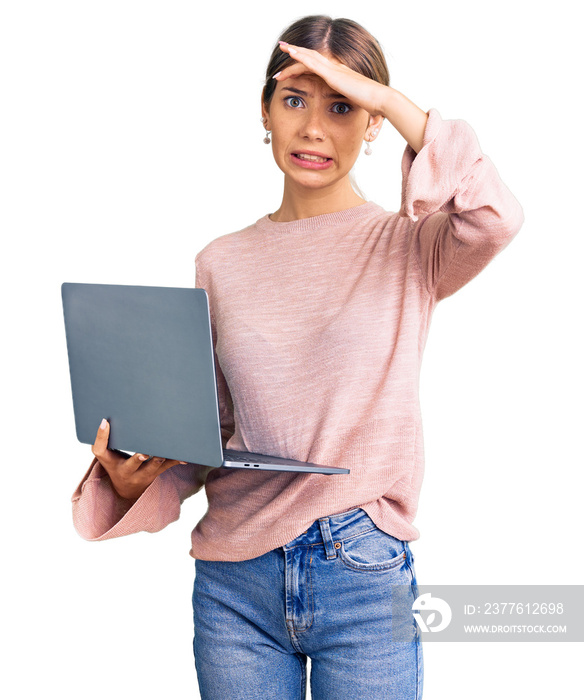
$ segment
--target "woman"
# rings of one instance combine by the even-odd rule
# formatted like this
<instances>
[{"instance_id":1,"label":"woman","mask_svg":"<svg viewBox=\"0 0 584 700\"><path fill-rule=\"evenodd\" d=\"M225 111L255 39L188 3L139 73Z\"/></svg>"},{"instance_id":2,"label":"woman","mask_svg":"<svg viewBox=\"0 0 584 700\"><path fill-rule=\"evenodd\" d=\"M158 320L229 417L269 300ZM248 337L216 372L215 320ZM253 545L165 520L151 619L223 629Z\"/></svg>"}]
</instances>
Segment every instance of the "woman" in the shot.
<instances>
[{"instance_id":1,"label":"woman","mask_svg":"<svg viewBox=\"0 0 584 700\"><path fill-rule=\"evenodd\" d=\"M473 278L516 234L524 220L521 207L503 183L466 121L443 121L435 109L425 112L390 86L385 60L376 40L354 21L315 16L298 20L283 33L268 66L261 107L266 139L285 178L281 207L244 230L217 238L196 256L197 284L209 293L224 444L228 447L350 468L350 475L333 476L209 468L137 454L127 460L107 449L109 426L105 420L97 433L92 467L73 497L76 528L87 539L100 540L140 531L157 531L179 517L180 503L205 485L209 508L193 532L191 554L196 560L194 607L196 668L202 699L305 697L307 655L312 659L312 698L341 700L362 692L370 698L420 698L422 693L422 649L411 608L417 589L410 543L420 535L413 525L424 468L418 393L419 368L434 305ZM352 188L350 173L364 141L369 150L385 119L405 138L401 212L391 213L364 199Z\"/></svg>"}]
</instances>

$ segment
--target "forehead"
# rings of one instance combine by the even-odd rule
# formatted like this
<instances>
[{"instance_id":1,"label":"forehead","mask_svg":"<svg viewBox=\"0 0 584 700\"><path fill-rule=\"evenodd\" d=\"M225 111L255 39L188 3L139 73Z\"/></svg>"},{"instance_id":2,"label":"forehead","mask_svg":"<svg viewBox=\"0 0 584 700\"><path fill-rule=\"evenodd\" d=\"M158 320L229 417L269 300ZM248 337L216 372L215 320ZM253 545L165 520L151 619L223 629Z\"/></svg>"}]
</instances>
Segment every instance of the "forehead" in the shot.
<instances>
[{"instance_id":1,"label":"forehead","mask_svg":"<svg viewBox=\"0 0 584 700\"><path fill-rule=\"evenodd\" d=\"M327 98L342 98L344 96L333 89L319 76L315 74L304 74L300 76L287 79L278 83L275 91L280 91L286 94L296 94L303 93L309 97L321 96Z\"/></svg>"}]
</instances>

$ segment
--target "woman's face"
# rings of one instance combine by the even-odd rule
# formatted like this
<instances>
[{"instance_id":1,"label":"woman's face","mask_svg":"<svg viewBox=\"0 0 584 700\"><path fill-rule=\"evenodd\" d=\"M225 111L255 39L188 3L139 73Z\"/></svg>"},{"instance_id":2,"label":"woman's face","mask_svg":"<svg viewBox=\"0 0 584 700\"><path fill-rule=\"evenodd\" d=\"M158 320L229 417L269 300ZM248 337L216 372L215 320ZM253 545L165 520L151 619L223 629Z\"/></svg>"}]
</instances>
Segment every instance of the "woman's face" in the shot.
<instances>
[{"instance_id":1,"label":"woman's face","mask_svg":"<svg viewBox=\"0 0 584 700\"><path fill-rule=\"evenodd\" d=\"M303 188L316 189L333 186L348 175L359 154L369 122L369 113L332 90L324 80L314 74L305 74L277 83L268 111L262 103L262 115L267 118L266 129L272 132L271 137L275 161L286 176L286 185L294 184Z\"/></svg>"}]
</instances>

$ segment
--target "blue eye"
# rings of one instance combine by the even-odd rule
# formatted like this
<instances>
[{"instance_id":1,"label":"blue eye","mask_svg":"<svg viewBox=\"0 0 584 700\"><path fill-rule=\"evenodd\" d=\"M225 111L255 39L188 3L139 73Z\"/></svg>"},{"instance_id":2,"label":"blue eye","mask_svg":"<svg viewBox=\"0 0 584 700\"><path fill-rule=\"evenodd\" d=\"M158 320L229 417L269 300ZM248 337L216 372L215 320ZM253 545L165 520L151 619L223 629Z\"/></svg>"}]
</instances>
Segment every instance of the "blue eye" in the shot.
<instances>
[{"instance_id":1,"label":"blue eye","mask_svg":"<svg viewBox=\"0 0 584 700\"><path fill-rule=\"evenodd\" d=\"M352 110L351 106L345 103L335 103L332 108L334 113L339 114L346 114Z\"/></svg>"},{"instance_id":2,"label":"blue eye","mask_svg":"<svg viewBox=\"0 0 584 700\"><path fill-rule=\"evenodd\" d=\"M296 108L302 105L302 101L299 97L293 96L292 96L285 98L284 101L287 105L291 107Z\"/></svg>"}]
</instances>

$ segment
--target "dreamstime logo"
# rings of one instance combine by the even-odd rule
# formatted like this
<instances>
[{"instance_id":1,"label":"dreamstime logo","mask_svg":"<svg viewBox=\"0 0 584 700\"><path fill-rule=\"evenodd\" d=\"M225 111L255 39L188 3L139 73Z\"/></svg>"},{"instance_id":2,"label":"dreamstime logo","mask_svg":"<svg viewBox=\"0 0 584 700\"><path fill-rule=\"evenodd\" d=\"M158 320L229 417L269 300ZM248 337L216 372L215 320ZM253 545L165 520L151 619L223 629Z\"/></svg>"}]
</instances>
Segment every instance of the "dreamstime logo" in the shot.
<instances>
[{"instance_id":1,"label":"dreamstime logo","mask_svg":"<svg viewBox=\"0 0 584 700\"><path fill-rule=\"evenodd\" d=\"M431 593L424 593L416 598L412 606L413 614L416 621L422 632L438 632L444 629L450 624L452 617L451 608L445 600L437 597L432 597ZM425 621L422 617L419 612L415 612L416 610L430 612ZM441 619L437 625L432 624L436 621L436 612L440 613Z\"/></svg>"}]
</instances>

